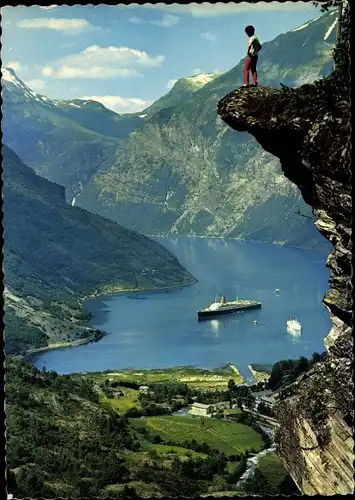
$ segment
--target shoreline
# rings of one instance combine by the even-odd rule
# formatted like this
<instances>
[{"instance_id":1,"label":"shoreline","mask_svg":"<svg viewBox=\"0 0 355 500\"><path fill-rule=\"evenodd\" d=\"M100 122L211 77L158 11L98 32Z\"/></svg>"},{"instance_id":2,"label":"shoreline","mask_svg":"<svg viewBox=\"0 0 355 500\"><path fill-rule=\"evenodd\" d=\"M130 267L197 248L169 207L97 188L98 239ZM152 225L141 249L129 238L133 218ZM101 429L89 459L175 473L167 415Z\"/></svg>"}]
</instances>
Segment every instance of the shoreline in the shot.
<instances>
[{"instance_id":1,"label":"shoreline","mask_svg":"<svg viewBox=\"0 0 355 500\"><path fill-rule=\"evenodd\" d=\"M66 342L58 342L54 344L50 344L46 346L31 349L22 354L11 356L11 359L19 360L25 362L30 363L33 358L37 355L46 353L53 350L62 349L70 347L74 347L91 343L97 342L103 338L107 334L102 330L100 336L96 333L87 337L80 339L70 341Z\"/></svg>"},{"instance_id":2,"label":"shoreline","mask_svg":"<svg viewBox=\"0 0 355 500\"><path fill-rule=\"evenodd\" d=\"M87 295L83 295L78 299L80 304L83 305L84 302L88 300L100 297L108 297L125 294L129 294L151 292L161 292L174 290L194 285L198 283L198 281L195 277L193 282L184 284L168 286L153 288L147 288L119 289L120 288L109 290L97 290L91 294Z\"/></svg>"},{"instance_id":3,"label":"shoreline","mask_svg":"<svg viewBox=\"0 0 355 500\"><path fill-rule=\"evenodd\" d=\"M11 359L19 360L30 363L35 356L54 350L80 346L95 342L97 342L109 333L100 329L101 335L95 333L84 338L65 342L59 342L36 348L30 349L22 354L10 355ZM81 296L78 298L78 302L83 309L90 315L90 318L84 322L83 328L93 331L96 330L87 326L88 321L92 318L92 313L86 310L83 304L87 300L102 297L109 297L123 294L149 292L160 292L173 290L194 285L199 282L195 277L193 282L180 285L167 286L156 288L138 288L121 290L108 290L102 291L96 290L93 294Z\"/></svg>"},{"instance_id":4,"label":"shoreline","mask_svg":"<svg viewBox=\"0 0 355 500\"><path fill-rule=\"evenodd\" d=\"M243 380L242 384L245 384L246 380L244 376L242 375L241 374L238 368L233 364L228 362L228 363L225 364L236 374L237 378L238 377L242 380Z\"/></svg>"},{"instance_id":5,"label":"shoreline","mask_svg":"<svg viewBox=\"0 0 355 500\"><path fill-rule=\"evenodd\" d=\"M252 375L254 380L256 383L261 382L266 382L270 379L271 373L269 373L261 371L254 369L252 364L249 364L248 367Z\"/></svg>"},{"instance_id":6,"label":"shoreline","mask_svg":"<svg viewBox=\"0 0 355 500\"><path fill-rule=\"evenodd\" d=\"M229 241L237 241L249 243L266 244L275 245L279 247L293 248L294 249L309 251L316 253L324 253L324 249L317 247L317 248L302 246L293 245L285 243L278 241L270 241L254 240L242 238L233 238L226 236L209 236L199 235L177 234L149 234L148 237L153 238L163 238L186 237L204 239L226 240Z\"/></svg>"}]
</instances>

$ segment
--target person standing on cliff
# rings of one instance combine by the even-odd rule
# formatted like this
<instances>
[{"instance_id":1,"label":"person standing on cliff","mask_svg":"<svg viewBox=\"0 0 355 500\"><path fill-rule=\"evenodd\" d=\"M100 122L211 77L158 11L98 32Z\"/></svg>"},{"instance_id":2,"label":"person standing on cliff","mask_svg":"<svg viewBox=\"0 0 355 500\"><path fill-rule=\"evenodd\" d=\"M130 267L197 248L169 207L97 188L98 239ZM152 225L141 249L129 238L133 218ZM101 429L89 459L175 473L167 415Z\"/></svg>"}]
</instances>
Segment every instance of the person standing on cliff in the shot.
<instances>
[{"instance_id":1,"label":"person standing on cliff","mask_svg":"<svg viewBox=\"0 0 355 500\"><path fill-rule=\"evenodd\" d=\"M255 28L250 25L245 28L245 32L248 37L248 43L247 56L245 60L244 69L243 67L244 81L242 88L249 87L249 73L250 71L252 76L253 82L252 87L258 87L257 74L257 68L258 54L262 47L257 36L255 34Z\"/></svg>"}]
</instances>

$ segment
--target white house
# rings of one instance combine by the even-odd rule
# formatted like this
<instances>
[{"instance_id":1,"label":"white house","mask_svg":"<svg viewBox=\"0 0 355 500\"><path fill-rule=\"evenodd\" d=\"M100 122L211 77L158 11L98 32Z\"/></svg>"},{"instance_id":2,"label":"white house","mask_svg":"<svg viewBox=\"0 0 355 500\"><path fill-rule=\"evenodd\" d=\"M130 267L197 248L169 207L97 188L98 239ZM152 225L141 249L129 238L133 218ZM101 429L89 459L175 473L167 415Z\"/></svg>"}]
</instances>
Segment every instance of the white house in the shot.
<instances>
[{"instance_id":1,"label":"white house","mask_svg":"<svg viewBox=\"0 0 355 500\"><path fill-rule=\"evenodd\" d=\"M213 411L214 407L214 405L210 404L204 404L195 402L191 405L189 410L189 414L197 416L206 416L210 415Z\"/></svg>"}]
</instances>

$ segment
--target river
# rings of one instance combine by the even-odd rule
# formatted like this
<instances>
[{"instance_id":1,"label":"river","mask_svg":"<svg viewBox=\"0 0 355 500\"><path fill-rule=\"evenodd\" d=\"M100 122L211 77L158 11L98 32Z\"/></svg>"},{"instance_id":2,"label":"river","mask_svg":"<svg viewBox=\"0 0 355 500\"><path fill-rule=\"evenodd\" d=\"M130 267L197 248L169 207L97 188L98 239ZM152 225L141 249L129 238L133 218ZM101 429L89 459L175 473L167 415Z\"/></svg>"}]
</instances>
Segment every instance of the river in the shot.
<instances>
[{"instance_id":1,"label":"river","mask_svg":"<svg viewBox=\"0 0 355 500\"><path fill-rule=\"evenodd\" d=\"M95 371L133 367L137 369L189 365L212 368L231 362L236 365L244 376L249 377L248 363L270 364L280 359L311 356L314 351L324 351L323 341L330 328L329 315L321 301L328 287L328 271L325 267L326 254L301 249L261 243L231 240L186 237L156 238L177 256L182 264L200 281L195 285L169 291L137 293L94 298L87 301L84 306L93 314L89 326L105 330L108 334L99 342L71 348L58 349L44 353L33 360L37 367L64 373ZM226 316L202 322L197 321L197 310L211 302L222 294L231 300L237 297L262 301L261 309ZM286 321L295 316L303 326L302 334L296 337L287 332ZM278 287L280 294L274 293Z\"/></svg>"}]
</instances>

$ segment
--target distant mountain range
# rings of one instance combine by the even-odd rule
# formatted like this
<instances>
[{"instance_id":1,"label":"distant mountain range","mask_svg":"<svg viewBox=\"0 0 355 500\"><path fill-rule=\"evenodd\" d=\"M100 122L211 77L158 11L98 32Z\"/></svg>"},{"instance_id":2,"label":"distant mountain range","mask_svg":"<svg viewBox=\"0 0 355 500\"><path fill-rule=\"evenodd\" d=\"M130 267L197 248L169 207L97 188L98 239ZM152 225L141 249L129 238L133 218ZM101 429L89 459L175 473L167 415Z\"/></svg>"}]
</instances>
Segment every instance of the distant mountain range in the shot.
<instances>
[{"instance_id":1,"label":"distant mountain range","mask_svg":"<svg viewBox=\"0 0 355 500\"><path fill-rule=\"evenodd\" d=\"M107 162L107 166L111 165L112 158L117 148L118 140L128 136L144 120L137 115L120 115L106 108L100 103L94 101L72 100L53 100L34 92L16 76L15 72L9 68L2 68L3 126L3 141L12 148L28 166L32 167L38 174L65 187L70 200L79 189L91 179L92 175Z\"/></svg>"},{"instance_id":2,"label":"distant mountain range","mask_svg":"<svg viewBox=\"0 0 355 500\"><path fill-rule=\"evenodd\" d=\"M17 353L28 348L43 346L60 341L77 339L78 335L85 334L85 328L81 326L79 320L85 317L78 303L77 297L97 292L127 290L138 288L153 289L169 286L179 286L194 282L194 278L183 268L172 254L159 244L133 231L125 229L113 222L79 208L70 206L65 200L64 188L39 176L22 162L12 150L3 146L4 188L3 194L4 228L5 318L6 353Z\"/></svg>"},{"instance_id":3,"label":"distant mountain range","mask_svg":"<svg viewBox=\"0 0 355 500\"><path fill-rule=\"evenodd\" d=\"M242 62L222 75L199 75L177 81L170 91L141 113L132 115L117 115L97 103L81 101L54 101L33 93L11 73L4 78L4 140L38 173L65 186L68 200L75 196L74 203L145 234L187 234L241 238L290 244L316 248L328 244L314 227L310 209L302 200L297 188L284 177L276 158L265 152L250 135L231 131L217 116L216 106L219 99L242 83ZM336 13L330 12L272 40L263 44L259 67L260 85L279 86L280 82L289 86L297 86L327 75L332 71L333 64L331 55L335 40Z\"/></svg>"}]
</instances>

